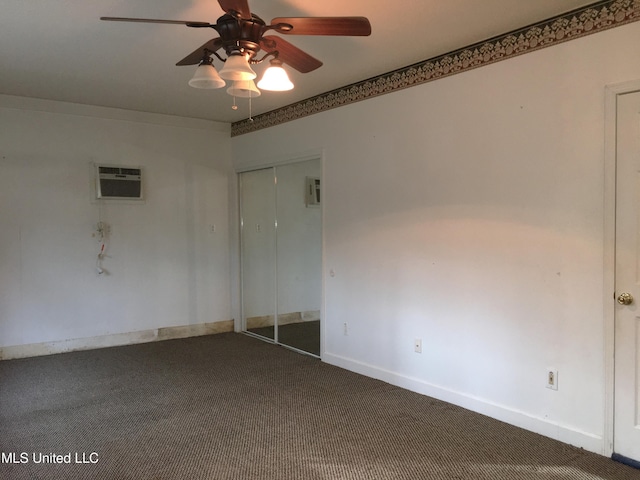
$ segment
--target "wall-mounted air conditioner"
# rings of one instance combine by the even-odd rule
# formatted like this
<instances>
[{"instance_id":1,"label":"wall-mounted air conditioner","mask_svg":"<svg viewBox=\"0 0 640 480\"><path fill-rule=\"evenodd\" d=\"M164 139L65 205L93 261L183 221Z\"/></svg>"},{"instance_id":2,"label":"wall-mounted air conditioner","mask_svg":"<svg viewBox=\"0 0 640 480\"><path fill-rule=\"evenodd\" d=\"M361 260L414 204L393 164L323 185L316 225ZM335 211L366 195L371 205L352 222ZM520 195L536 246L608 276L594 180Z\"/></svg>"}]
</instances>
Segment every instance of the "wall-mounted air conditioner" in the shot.
<instances>
[{"instance_id":1,"label":"wall-mounted air conditioner","mask_svg":"<svg viewBox=\"0 0 640 480\"><path fill-rule=\"evenodd\" d=\"M96 196L100 199L117 199L142 200L142 169L138 167L107 165L96 165Z\"/></svg>"},{"instance_id":2,"label":"wall-mounted air conditioner","mask_svg":"<svg viewBox=\"0 0 640 480\"><path fill-rule=\"evenodd\" d=\"M321 201L320 194L320 178L314 177L305 177L305 204L307 207L312 206L320 206Z\"/></svg>"}]
</instances>

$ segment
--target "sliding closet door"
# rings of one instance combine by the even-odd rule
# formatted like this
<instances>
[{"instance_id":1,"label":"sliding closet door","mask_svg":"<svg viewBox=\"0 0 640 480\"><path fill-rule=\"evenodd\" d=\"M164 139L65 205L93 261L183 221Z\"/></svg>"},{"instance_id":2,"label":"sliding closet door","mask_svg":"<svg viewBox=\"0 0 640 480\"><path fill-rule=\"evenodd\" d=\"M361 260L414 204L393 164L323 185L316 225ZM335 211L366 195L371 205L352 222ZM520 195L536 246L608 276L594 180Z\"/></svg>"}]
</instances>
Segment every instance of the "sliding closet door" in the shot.
<instances>
[{"instance_id":1,"label":"sliding closet door","mask_svg":"<svg viewBox=\"0 0 640 480\"><path fill-rule=\"evenodd\" d=\"M321 245L322 233L320 199L320 180L321 168L320 159L276 166L277 260L277 309L278 343L320 356L320 311L322 287L321 282Z\"/></svg>"},{"instance_id":2,"label":"sliding closet door","mask_svg":"<svg viewBox=\"0 0 640 480\"><path fill-rule=\"evenodd\" d=\"M244 329L249 332L275 340L276 292L276 242L275 227L276 223L275 180L273 168L244 172L240 176L240 187L242 242L241 248L242 270L242 308Z\"/></svg>"},{"instance_id":3,"label":"sliding closet door","mask_svg":"<svg viewBox=\"0 0 640 480\"><path fill-rule=\"evenodd\" d=\"M270 339L277 343L320 356L321 258L321 234L320 181L321 165L318 159L253 171L240 174L242 278L242 307L244 331Z\"/></svg>"}]
</instances>

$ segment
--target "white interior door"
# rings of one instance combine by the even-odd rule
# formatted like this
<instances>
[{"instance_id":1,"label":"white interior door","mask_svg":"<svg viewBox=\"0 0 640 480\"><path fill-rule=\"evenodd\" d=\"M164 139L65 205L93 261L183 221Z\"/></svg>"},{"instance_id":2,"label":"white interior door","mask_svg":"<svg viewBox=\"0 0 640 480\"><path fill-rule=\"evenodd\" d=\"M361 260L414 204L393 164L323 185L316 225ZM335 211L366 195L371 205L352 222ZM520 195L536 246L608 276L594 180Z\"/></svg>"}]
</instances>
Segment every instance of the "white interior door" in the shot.
<instances>
[{"instance_id":1,"label":"white interior door","mask_svg":"<svg viewBox=\"0 0 640 480\"><path fill-rule=\"evenodd\" d=\"M616 199L616 264L615 361L614 439L614 453L629 460L640 461L640 91L618 96L617 104Z\"/></svg>"}]
</instances>

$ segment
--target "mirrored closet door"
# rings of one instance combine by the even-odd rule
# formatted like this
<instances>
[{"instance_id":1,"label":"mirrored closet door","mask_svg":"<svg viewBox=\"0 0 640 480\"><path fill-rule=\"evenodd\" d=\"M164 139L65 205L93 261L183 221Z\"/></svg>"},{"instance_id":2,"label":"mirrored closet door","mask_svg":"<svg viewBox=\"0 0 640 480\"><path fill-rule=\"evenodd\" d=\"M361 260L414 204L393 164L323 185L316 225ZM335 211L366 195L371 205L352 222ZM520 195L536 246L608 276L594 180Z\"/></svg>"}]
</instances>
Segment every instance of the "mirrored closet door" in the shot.
<instances>
[{"instance_id":1,"label":"mirrored closet door","mask_svg":"<svg viewBox=\"0 0 640 480\"><path fill-rule=\"evenodd\" d=\"M321 252L322 225L321 220L320 159L306 161L240 173L243 330L247 332L289 347L320 356Z\"/></svg>"}]
</instances>

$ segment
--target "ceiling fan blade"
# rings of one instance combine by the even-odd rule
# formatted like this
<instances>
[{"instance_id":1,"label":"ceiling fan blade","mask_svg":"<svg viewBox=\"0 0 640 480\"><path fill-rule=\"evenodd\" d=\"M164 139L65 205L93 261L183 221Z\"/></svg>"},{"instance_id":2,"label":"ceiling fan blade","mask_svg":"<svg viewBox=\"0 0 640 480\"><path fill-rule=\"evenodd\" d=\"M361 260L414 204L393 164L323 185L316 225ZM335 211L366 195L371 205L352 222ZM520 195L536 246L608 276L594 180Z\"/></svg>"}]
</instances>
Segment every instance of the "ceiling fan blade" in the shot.
<instances>
[{"instance_id":1,"label":"ceiling fan blade","mask_svg":"<svg viewBox=\"0 0 640 480\"><path fill-rule=\"evenodd\" d=\"M246 19L251 19L252 17L250 9L247 0L217 0L221 8L227 13L236 12L240 14L241 18Z\"/></svg>"},{"instance_id":2,"label":"ceiling fan blade","mask_svg":"<svg viewBox=\"0 0 640 480\"><path fill-rule=\"evenodd\" d=\"M222 39L218 37L211 40L207 42L199 48L180 61L176 64L177 66L194 65L199 64L202 60L206 54L207 50L211 52L217 51L222 45Z\"/></svg>"},{"instance_id":3,"label":"ceiling fan blade","mask_svg":"<svg viewBox=\"0 0 640 480\"><path fill-rule=\"evenodd\" d=\"M213 27L215 26L207 22L189 21L171 20L153 19L137 18L115 17L100 17L100 20L107 21L135 22L140 23L149 23L172 24L179 24L194 27Z\"/></svg>"},{"instance_id":4,"label":"ceiling fan blade","mask_svg":"<svg viewBox=\"0 0 640 480\"><path fill-rule=\"evenodd\" d=\"M285 24L292 25L292 29L285 28L281 29L276 28L279 33L297 35L327 35L350 36L367 36L371 34L371 26L369 20L365 17L276 17L271 22L272 25Z\"/></svg>"},{"instance_id":5,"label":"ceiling fan blade","mask_svg":"<svg viewBox=\"0 0 640 480\"><path fill-rule=\"evenodd\" d=\"M282 38L275 36L266 35L261 40L261 48L270 53L275 51L279 52L277 58L288 65L302 73L307 73L320 67L323 63Z\"/></svg>"}]
</instances>

